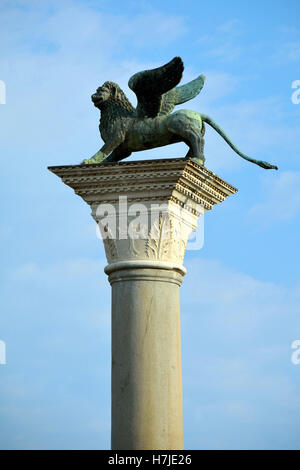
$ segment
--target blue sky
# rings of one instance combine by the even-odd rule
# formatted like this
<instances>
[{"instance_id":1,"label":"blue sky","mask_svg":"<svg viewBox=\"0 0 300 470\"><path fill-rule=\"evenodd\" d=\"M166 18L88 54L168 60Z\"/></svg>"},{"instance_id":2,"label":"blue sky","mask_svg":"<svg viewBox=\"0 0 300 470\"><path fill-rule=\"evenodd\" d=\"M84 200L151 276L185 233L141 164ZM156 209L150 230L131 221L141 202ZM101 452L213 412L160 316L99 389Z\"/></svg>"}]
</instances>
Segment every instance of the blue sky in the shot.
<instances>
[{"instance_id":1,"label":"blue sky","mask_svg":"<svg viewBox=\"0 0 300 470\"><path fill-rule=\"evenodd\" d=\"M2 1L0 5L0 79L6 83L6 104L0 104L1 193L2 213L0 224L1 258L1 306L0 339L6 343L6 365L0 365L0 449L104 449L110 446L110 288L103 269L106 264L103 246L97 237L89 207L46 168L50 165L78 163L94 154L101 146L98 130L98 115L90 100L91 93L106 80L117 81L135 104L134 97L126 85L129 77L137 71L161 65L179 54L185 62L184 83L203 73L208 78L200 95L183 107L210 114L246 154L278 164L279 172L266 171L242 160L207 125L205 155L207 167L239 189L238 193L205 214L205 244L201 251L187 252L185 263L188 273L181 288L184 424L185 449L250 449L299 448L300 397L300 367L291 363L291 343L300 337L299 229L300 225L300 106L292 103L292 82L300 79L299 1L206 2L186 1L115 1L112 6L109 1ZM133 155L131 159L184 156L187 151L183 143Z\"/></svg>"}]
</instances>

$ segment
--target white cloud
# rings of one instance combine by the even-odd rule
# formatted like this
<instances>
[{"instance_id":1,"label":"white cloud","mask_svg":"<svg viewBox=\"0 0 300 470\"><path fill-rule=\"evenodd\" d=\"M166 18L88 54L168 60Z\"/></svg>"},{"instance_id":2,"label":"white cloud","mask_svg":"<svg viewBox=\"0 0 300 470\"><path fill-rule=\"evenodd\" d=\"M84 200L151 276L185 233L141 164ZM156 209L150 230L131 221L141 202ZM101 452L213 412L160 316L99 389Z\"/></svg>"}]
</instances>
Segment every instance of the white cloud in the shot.
<instances>
[{"instance_id":1,"label":"white cloud","mask_svg":"<svg viewBox=\"0 0 300 470\"><path fill-rule=\"evenodd\" d=\"M199 106L208 105L212 105L215 101L220 99L229 95L237 89L240 85L242 81L242 78L235 75L219 71L209 70L205 71L206 81L203 89L200 94L198 99L199 103ZM196 101L193 99L193 106Z\"/></svg>"},{"instance_id":2,"label":"white cloud","mask_svg":"<svg viewBox=\"0 0 300 470\"><path fill-rule=\"evenodd\" d=\"M290 41L282 43L279 48L272 56L271 58L277 65L289 63L287 62L299 62L300 58L300 43L299 39L294 41Z\"/></svg>"},{"instance_id":3,"label":"white cloud","mask_svg":"<svg viewBox=\"0 0 300 470\"><path fill-rule=\"evenodd\" d=\"M236 18L234 18L222 24L217 27L217 31L228 34L234 36L240 34L241 30L241 21Z\"/></svg>"},{"instance_id":4,"label":"white cloud","mask_svg":"<svg viewBox=\"0 0 300 470\"><path fill-rule=\"evenodd\" d=\"M285 25L281 24L277 29L279 33L285 34L289 35L289 36L294 34L298 34L299 31L295 26L291 25Z\"/></svg>"},{"instance_id":5,"label":"white cloud","mask_svg":"<svg viewBox=\"0 0 300 470\"><path fill-rule=\"evenodd\" d=\"M287 171L276 174L272 174L262 178L262 182L264 189L265 200L255 205L249 210L248 215L251 221L259 222L262 226L267 226L273 223L285 221L295 218L300 213L300 188L299 184L300 178L300 172L294 171Z\"/></svg>"},{"instance_id":6,"label":"white cloud","mask_svg":"<svg viewBox=\"0 0 300 470\"><path fill-rule=\"evenodd\" d=\"M221 62L231 62L235 61L240 58L243 52L243 47L236 45L234 45L231 41L228 41L224 42L220 45L210 49L209 51L209 55L217 59Z\"/></svg>"},{"instance_id":7,"label":"white cloud","mask_svg":"<svg viewBox=\"0 0 300 470\"><path fill-rule=\"evenodd\" d=\"M297 301L300 291L298 285L290 289L270 282L262 282L246 274L224 266L219 261L202 259L200 257L188 261L188 271L186 284L185 288L188 292L187 298L192 302L200 302L202 306L209 309L209 321L219 324L218 328L225 328L229 330L234 326L241 328L247 327L247 331L258 328L258 322L262 324L270 318L276 319L291 303L290 311L292 314L297 306Z\"/></svg>"},{"instance_id":8,"label":"white cloud","mask_svg":"<svg viewBox=\"0 0 300 470\"><path fill-rule=\"evenodd\" d=\"M8 278L10 281L25 282L37 282L41 283L46 282L58 282L70 280L87 280L96 276L100 276L106 263L104 259L93 260L89 259L83 259L72 259L54 263L43 267L34 262L28 262L17 267L10 269L8 273Z\"/></svg>"},{"instance_id":9,"label":"white cloud","mask_svg":"<svg viewBox=\"0 0 300 470\"><path fill-rule=\"evenodd\" d=\"M237 19L233 19L217 26L216 27L213 35L202 35L198 41L205 45L206 55L218 60L220 63L233 62L239 59L245 50L245 47L240 45L241 41L237 41L243 30L241 22Z\"/></svg>"},{"instance_id":10,"label":"white cloud","mask_svg":"<svg viewBox=\"0 0 300 470\"><path fill-rule=\"evenodd\" d=\"M241 446L244 438L245 448L253 448L262 446L259 437L256 441L255 429L260 429L264 440L263 445L267 448L274 447L274 437L284 446L295 445L295 440L285 443L283 433L289 433L298 426L300 415L300 399L297 391L299 384L299 370L291 362L291 340L295 338L300 330L300 284L285 286L271 282L261 281L216 261L200 258L186 261L187 277L182 288L182 305L181 309L182 327L184 412L192 433L189 437L194 448L233 448L238 441ZM231 431L228 440L221 431L230 422ZM270 430L269 426L270 418L274 424ZM250 437L252 426L255 434Z\"/></svg>"}]
</instances>

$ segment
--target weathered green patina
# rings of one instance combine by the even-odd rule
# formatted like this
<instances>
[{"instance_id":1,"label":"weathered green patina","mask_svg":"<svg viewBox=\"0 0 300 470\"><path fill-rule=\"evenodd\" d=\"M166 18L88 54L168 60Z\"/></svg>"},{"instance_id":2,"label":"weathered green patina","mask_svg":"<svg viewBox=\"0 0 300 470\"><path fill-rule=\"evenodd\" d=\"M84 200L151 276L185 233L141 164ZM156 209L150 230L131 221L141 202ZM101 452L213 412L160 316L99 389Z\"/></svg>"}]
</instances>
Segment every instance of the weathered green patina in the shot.
<instances>
[{"instance_id":1,"label":"weathered green patina","mask_svg":"<svg viewBox=\"0 0 300 470\"><path fill-rule=\"evenodd\" d=\"M161 67L140 72L132 76L127 84L135 92L138 102L137 107L134 108L118 85L110 81L105 82L91 97L94 104L101 112L100 123L99 127L101 136L105 144L92 158L83 161L82 164L107 163L116 162L128 157L132 152L150 149L184 141L188 145L189 150L185 158L190 158L204 166L204 144L205 122L213 127L239 156L266 169L276 169L278 167L267 162L253 159L241 152L229 138L218 124L208 116L194 111L186 110L180 110L170 114L176 106L192 99L200 92L204 85L205 77L202 75L183 86L177 86L181 79L184 67L181 58L175 57L172 61Z\"/></svg>"}]
</instances>

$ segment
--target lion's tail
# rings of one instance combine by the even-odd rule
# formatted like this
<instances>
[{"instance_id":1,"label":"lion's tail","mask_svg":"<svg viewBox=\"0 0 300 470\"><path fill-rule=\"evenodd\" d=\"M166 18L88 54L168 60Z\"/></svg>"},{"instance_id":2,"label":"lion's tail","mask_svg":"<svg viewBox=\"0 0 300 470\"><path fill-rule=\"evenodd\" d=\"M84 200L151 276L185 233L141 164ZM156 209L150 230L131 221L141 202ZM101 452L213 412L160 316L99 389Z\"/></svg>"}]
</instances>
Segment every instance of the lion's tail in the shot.
<instances>
[{"instance_id":1,"label":"lion's tail","mask_svg":"<svg viewBox=\"0 0 300 470\"><path fill-rule=\"evenodd\" d=\"M201 113L201 117L204 122L208 124L216 130L216 131L228 144L239 156L248 161L252 163L256 164L265 169L273 169L278 170L278 167L269 163L264 161L256 160L247 156L239 150L226 134L220 126L208 116Z\"/></svg>"}]
</instances>

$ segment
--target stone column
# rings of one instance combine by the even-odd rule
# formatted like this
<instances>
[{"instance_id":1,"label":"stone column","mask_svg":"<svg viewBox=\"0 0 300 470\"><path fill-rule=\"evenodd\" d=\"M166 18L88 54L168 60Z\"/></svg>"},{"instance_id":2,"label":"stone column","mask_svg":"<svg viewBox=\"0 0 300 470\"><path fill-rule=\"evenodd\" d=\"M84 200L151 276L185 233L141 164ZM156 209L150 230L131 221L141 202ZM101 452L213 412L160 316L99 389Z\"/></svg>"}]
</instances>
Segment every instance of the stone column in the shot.
<instances>
[{"instance_id":1,"label":"stone column","mask_svg":"<svg viewBox=\"0 0 300 470\"><path fill-rule=\"evenodd\" d=\"M110 266L106 268L112 288L112 449L183 449L182 414L181 354L180 333L179 288L183 271L170 264L162 262L133 262L124 262L123 266Z\"/></svg>"},{"instance_id":2,"label":"stone column","mask_svg":"<svg viewBox=\"0 0 300 470\"><path fill-rule=\"evenodd\" d=\"M197 226L198 217L237 190L210 171L191 160L181 159L163 160L132 161L103 166L99 165L49 167L51 171L57 175L89 204L103 238L108 263L105 270L112 288L112 430L111 435L112 449L183 449L181 359L180 324L180 305L179 288L186 271L182 264L189 235Z\"/></svg>"}]
</instances>

